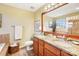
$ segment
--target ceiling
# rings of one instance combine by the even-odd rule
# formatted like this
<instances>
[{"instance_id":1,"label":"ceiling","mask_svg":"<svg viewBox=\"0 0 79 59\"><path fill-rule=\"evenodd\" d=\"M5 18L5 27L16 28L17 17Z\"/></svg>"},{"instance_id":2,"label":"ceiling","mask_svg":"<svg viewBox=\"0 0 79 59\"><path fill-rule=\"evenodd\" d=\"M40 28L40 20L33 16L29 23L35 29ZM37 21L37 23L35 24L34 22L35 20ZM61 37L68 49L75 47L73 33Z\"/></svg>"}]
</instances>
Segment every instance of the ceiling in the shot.
<instances>
[{"instance_id":1,"label":"ceiling","mask_svg":"<svg viewBox=\"0 0 79 59\"><path fill-rule=\"evenodd\" d=\"M74 12L79 11L79 3L70 3L66 5L57 9L46 14L47 16L52 17L56 17L69 14L69 13L73 13Z\"/></svg>"},{"instance_id":2,"label":"ceiling","mask_svg":"<svg viewBox=\"0 0 79 59\"><path fill-rule=\"evenodd\" d=\"M5 3L5 5L6 5L18 8L25 10L31 11L34 12L38 10L38 9L44 5L46 4L44 3Z\"/></svg>"}]
</instances>

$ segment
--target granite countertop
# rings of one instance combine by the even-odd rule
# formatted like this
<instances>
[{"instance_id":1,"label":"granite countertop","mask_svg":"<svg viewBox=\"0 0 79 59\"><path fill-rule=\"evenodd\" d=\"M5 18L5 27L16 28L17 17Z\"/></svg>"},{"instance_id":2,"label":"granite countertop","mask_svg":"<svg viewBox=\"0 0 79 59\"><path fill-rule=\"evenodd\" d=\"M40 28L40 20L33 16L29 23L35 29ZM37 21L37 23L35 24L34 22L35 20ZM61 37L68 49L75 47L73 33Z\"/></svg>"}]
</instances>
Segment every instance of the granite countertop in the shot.
<instances>
[{"instance_id":1,"label":"granite countertop","mask_svg":"<svg viewBox=\"0 0 79 59\"><path fill-rule=\"evenodd\" d=\"M79 46L72 43L72 42L61 39L53 37L50 37L42 35L36 35L34 36L52 45L55 46L60 49L64 51L69 52L69 54L76 56L79 56Z\"/></svg>"}]
</instances>

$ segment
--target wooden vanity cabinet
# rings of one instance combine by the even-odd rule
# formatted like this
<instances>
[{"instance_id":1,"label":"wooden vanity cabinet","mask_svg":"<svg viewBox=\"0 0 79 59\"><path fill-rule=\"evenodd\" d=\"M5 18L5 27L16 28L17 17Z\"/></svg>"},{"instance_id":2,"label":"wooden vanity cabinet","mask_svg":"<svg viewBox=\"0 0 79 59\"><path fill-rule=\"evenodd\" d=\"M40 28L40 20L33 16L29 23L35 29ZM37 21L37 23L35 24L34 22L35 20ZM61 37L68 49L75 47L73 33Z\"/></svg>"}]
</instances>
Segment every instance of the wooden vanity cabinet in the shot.
<instances>
[{"instance_id":1,"label":"wooden vanity cabinet","mask_svg":"<svg viewBox=\"0 0 79 59\"><path fill-rule=\"evenodd\" d=\"M35 56L72 56L72 55L54 46L38 38L34 37L33 40L33 49Z\"/></svg>"},{"instance_id":2,"label":"wooden vanity cabinet","mask_svg":"<svg viewBox=\"0 0 79 59\"><path fill-rule=\"evenodd\" d=\"M47 49L44 49L44 56L56 56L56 55L52 53L52 52Z\"/></svg>"},{"instance_id":3,"label":"wooden vanity cabinet","mask_svg":"<svg viewBox=\"0 0 79 59\"><path fill-rule=\"evenodd\" d=\"M72 55L64 51L61 51L61 56L72 56Z\"/></svg>"},{"instance_id":4,"label":"wooden vanity cabinet","mask_svg":"<svg viewBox=\"0 0 79 59\"><path fill-rule=\"evenodd\" d=\"M43 56L44 55L43 51L44 53L44 41L43 41L39 39L39 56Z\"/></svg>"},{"instance_id":5,"label":"wooden vanity cabinet","mask_svg":"<svg viewBox=\"0 0 79 59\"><path fill-rule=\"evenodd\" d=\"M35 56L38 56L39 54L39 42L38 38L34 37L33 40L33 51Z\"/></svg>"},{"instance_id":6,"label":"wooden vanity cabinet","mask_svg":"<svg viewBox=\"0 0 79 59\"><path fill-rule=\"evenodd\" d=\"M50 56L60 56L60 50L57 48L47 43L45 43L45 49L44 47L45 51L44 49L44 55L47 56L47 55Z\"/></svg>"}]
</instances>

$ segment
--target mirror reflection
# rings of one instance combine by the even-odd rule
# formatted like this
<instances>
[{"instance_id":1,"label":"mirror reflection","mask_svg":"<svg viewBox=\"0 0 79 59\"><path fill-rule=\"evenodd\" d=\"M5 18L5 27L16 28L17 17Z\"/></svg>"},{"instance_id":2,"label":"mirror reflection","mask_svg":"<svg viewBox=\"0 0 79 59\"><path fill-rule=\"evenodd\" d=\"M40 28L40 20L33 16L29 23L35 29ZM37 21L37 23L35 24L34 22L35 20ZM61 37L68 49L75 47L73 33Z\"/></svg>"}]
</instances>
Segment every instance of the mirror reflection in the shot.
<instances>
[{"instance_id":1,"label":"mirror reflection","mask_svg":"<svg viewBox=\"0 0 79 59\"><path fill-rule=\"evenodd\" d=\"M54 32L64 34L68 34L79 35L79 25L78 27L79 23L79 3L70 3L68 4L63 6L53 11L51 11L43 15L43 31L52 32Z\"/></svg>"}]
</instances>

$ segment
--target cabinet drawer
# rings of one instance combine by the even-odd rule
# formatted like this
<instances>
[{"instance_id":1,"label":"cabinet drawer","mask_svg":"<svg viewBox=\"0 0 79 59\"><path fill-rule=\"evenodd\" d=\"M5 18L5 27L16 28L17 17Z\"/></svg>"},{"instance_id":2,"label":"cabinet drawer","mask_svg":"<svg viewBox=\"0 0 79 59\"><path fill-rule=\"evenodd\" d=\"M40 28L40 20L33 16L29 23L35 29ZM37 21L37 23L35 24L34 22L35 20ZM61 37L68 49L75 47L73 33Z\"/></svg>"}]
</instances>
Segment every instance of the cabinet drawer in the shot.
<instances>
[{"instance_id":1,"label":"cabinet drawer","mask_svg":"<svg viewBox=\"0 0 79 59\"><path fill-rule=\"evenodd\" d=\"M73 56L67 53L68 52L61 51L61 56Z\"/></svg>"},{"instance_id":2,"label":"cabinet drawer","mask_svg":"<svg viewBox=\"0 0 79 59\"><path fill-rule=\"evenodd\" d=\"M45 49L44 54L44 56L56 56L56 55L49 51L50 50Z\"/></svg>"},{"instance_id":3,"label":"cabinet drawer","mask_svg":"<svg viewBox=\"0 0 79 59\"><path fill-rule=\"evenodd\" d=\"M58 56L60 55L60 50L57 48L47 43L45 43L45 49L47 49L53 53Z\"/></svg>"},{"instance_id":4,"label":"cabinet drawer","mask_svg":"<svg viewBox=\"0 0 79 59\"><path fill-rule=\"evenodd\" d=\"M44 43L40 38L39 41L39 45L43 45Z\"/></svg>"}]
</instances>

